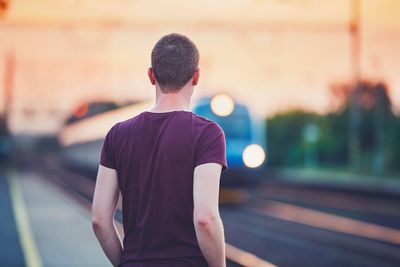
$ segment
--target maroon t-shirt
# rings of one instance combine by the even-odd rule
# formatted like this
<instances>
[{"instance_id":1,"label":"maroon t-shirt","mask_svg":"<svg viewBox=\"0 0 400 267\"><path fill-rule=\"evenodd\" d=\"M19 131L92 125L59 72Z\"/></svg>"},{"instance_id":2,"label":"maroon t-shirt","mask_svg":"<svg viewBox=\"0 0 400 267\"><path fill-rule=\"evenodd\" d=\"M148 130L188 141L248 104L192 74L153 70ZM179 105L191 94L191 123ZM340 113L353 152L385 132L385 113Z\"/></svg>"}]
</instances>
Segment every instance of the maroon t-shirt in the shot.
<instances>
[{"instance_id":1,"label":"maroon t-shirt","mask_svg":"<svg viewBox=\"0 0 400 267\"><path fill-rule=\"evenodd\" d=\"M107 134L103 146L100 159L100 165L117 170L118 180L122 195L123 224L125 235L123 242L124 246L120 267L127 267L131 266L140 267L172 266L176 267L191 266L208 266L198 244L193 221L193 173L196 166L206 163L217 163L222 165L222 171L227 170L225 136L222 129L217 123L188 111L181 110L159 113L146 111L128 120L115 124Z\"/></svg>"}]
</instances>

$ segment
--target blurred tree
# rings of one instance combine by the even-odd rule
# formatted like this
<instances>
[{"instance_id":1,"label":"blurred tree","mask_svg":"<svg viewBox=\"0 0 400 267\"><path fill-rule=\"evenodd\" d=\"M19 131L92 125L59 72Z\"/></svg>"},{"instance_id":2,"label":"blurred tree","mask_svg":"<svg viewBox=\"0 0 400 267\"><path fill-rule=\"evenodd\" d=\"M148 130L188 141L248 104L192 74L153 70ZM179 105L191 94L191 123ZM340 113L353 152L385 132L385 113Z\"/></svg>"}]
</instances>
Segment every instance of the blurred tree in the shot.
<instances>
[{"instance_id":1,"label":"blurred tree","mask_svg":"<svg viewBox=\"0 0 400 267\"><path fill-rule=\"evenodd\" d=\"M301 166L304 161L304 153L309 149L303 137L303 130L306 125L312 123L318 126L320 133L320 138L316 144L317 148L318 162L325 166L338 166L347 167L349 163L349 115L351 97L357 96L354 103L360 111L360 128L359 137L361 157L361 170L379 175L383 174L388 166L392 170L400 170L400 120L393 112L388 89L384 83L362 82L355 88L346 84L333 85L331 89L332 97L332 111L325 115L319 115L299 110L278 114L268 120L269 128L268 133L270 165L275 166Z\"/></svg>"},{"instance_id":2,"label":"blurred tree","mask_svg":"<svg viewBox=\"0 0 400 267\"><path fill-rule=\"evenodd\" d=\"M285 113L279 114L268 120L268 135L267 137L269 141L269 163L273 166L301 166L304 162L305 143L303 139L303 132L304 126L308 123L317 121L318 116L316 114L310 113L300 110L296 110Z\"/></svg>"},{"instance_id":3,"label":"blurred tree","mask_svg":"<svg viewBox=\"0 0 400 267\"><path fill-rule=\"evenodd\" d=\"M393 117L390 123L388 123L388 129L386 134L385 135L385 154L386 158L387 166L390 170L395 170L400 171L400 118L398 117Z\"/></svg>"},{"instance_id":4,"label":"blurred tree","mask_svg":"<svg viewBox=\"0 0 400 267\"><path fill-rule=\"evenodd\" d=\"M330 166L346 165L348 161L347 144L348 146L348 124L347 119L348 117L347 112L331 113L320 117L321 140L320 140L318 149L319 149L320 162L325 165Z\"/></svg>"},{"instance_id":5,"label":"blurred tree","mask_svg":"<svg viewBox=\"0 0 400 267\"><path fill-rule=\"evenodd\" d=\"M383 174L385 167L385 155L388 153L394 154L388 151L394 148L388 142L388 137L394 130L396 117L393 112L388 90L387 86L382 82L377 83L365 81L353 88L348 84L335 85L331 87L333 109L336 113L341 112L346 113L350 112L350 108L356 108L359 112L359 127L360 129L358 138L360 143L361 161L361 167L367 171L371 171L375 174ZM352 97L354 102L353 106L351 105Z\"/></svg>"}]
</instances>

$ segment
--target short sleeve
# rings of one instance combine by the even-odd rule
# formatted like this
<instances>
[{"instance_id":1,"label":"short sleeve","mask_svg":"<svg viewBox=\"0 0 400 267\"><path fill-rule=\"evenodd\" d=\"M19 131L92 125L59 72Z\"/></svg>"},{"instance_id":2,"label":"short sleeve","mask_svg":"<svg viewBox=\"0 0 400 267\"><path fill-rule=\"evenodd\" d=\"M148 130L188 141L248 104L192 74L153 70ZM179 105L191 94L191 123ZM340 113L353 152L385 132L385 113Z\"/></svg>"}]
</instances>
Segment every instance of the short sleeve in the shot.
<instances>
[{"instance_id":1,"label":"short sleeve","mask_svg":"<svg viewBox=\"0 0 400 267\"><path fill-rule=\"evenodd\" d=\"M100 158L100 165L101 165L108 168L115 169L116 169L116 165L113 150L113 141L115 129L115 126L110 129L105 138L102 146Z\"/></svg>"},{"instance_id":2,"label":"short sleeve","mask_svg":"<svg viewBox=\"0 0 400 267\"><path fill-rule=\"evenodd\" d=\"M219 125L214 122L211 122L198 139L196 146L195 166L207 163L217 163L222 165L222 172L226 171L228 168L226 157L226 144L225 135L222 129Z\"/></svg>"}]
</instances>

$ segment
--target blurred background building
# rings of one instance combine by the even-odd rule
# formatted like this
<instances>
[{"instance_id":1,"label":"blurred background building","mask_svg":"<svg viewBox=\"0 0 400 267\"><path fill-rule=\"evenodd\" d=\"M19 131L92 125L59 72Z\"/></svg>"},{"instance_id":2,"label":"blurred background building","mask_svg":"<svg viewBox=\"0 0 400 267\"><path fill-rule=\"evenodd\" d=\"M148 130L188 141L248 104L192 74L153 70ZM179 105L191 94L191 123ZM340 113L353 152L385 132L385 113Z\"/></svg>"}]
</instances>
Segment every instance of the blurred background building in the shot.
<instances>
[{"instance_id":1,"label":"blurred background building","mask_svg":"<svg viewBox=\"0 0 400 267\"><path fill-rule=\"evenodd\" d=\"M10 125L13 132L54 133L59 127L62 120L78 102L107 99L122 101L150 98L154 93L145 76L152 46L161 35L175 31L185 33L195 40L201 51L202 76L198 94L225 91L250 103L263 115L271 115L288 109L299 108L325 113L331 111L334 105L329 88L332 84L351 81L353 77L351 22L353 18L353 0L345 0L324 2L311 0L275 1L204 1L200 2L164 1L131 1L125 0L35 1L3 0L0 26L1 84L5 83L5 73L12 71L12 91L10 101ZM385 1L363 0L360 9L360 72L362 78L385 82L388 86L394 112L399 113L400 82L396 64L399 60L400 28L397 11L400 7L398 1Z\"/></svg>"}]
</instances>

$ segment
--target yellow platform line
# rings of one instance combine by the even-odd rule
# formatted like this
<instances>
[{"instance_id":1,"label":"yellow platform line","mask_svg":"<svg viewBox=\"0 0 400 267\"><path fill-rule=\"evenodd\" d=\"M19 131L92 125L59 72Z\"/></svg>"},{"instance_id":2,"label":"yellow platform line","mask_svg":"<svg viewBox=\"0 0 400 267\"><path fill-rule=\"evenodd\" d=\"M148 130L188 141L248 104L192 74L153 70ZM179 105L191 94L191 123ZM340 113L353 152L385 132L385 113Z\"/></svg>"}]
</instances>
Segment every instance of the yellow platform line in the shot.
<instances>
[{"instance_id":1,"label":"yellow platform line","mask_svg":"<svg viewBox=\"0 0 400 267\"><path fill-rule=\"evenodd\" d=\"M12 206L19 238L20 243L23 251L25 263L27 267L42 267L43 265L34 240L30 226L29 219L17 175L14 170L9 170L7 174L7 179L9 184Z\"/></svg>"}]
</instances>

